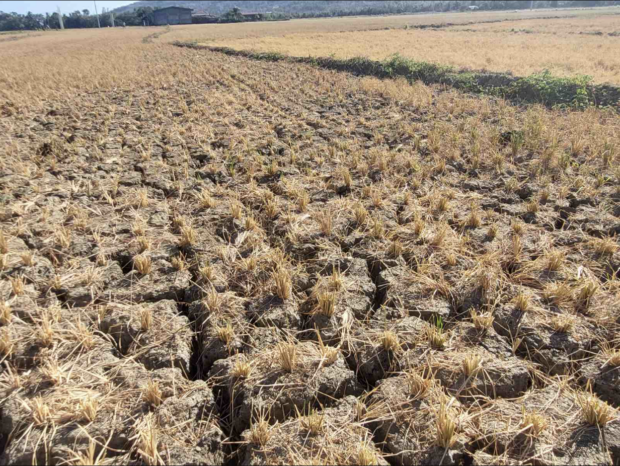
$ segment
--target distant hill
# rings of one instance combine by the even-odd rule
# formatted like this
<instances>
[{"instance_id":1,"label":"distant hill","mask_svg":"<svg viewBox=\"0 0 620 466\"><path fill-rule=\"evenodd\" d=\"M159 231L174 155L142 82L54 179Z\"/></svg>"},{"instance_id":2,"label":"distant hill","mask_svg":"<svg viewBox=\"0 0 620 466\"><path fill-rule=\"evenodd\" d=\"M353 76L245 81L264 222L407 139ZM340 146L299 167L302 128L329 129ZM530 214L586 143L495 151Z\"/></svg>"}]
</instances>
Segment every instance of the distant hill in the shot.
<instances>
[{"instance_id":1,"label":"distant hill","mask_svg":"<svg viewBox=\"0 0 620 466\"><path fill-rule=\"evenodd\" d=\"M399 12L405 10L411 11L430 2L424 0L410 1L397 0L379 1L368 1L356 0L334 1L309 0L304 1L286 0L281 1L269 0L233 1L215 0L209 1L187 0L166 0L164 1L140 1L114 9L118 13L133 10L140 7L162 8L172 6L181 6L204 11L209 14L220 15L230 10L234 7L238 7L243 11L248 11L264 13L268 12L294 15L303 14L331 13L361 11L372 9L382 10L386 12Z\"/></svg>"}]
</instances>

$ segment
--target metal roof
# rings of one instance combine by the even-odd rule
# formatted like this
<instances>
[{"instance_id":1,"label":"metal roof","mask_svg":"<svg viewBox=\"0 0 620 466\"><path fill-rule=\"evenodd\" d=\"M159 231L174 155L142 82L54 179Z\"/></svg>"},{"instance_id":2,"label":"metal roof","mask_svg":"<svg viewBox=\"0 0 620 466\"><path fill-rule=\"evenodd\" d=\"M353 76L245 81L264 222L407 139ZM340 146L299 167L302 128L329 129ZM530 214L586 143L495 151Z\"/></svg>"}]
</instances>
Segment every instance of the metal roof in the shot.
<instances>
[{"instance_id":1,"label":"metal roof","mask_svg":"<svg viewBox=\"0 0 620 466\"><path fill-rule=\"evenodd\" d=\"M188 8L175 6L169 6L171 7L167 7L159 9L153 11L153 13L156 13L171 9L177 9L193 11L193 9L192 8Z\"/></svg>"}]
</instances>

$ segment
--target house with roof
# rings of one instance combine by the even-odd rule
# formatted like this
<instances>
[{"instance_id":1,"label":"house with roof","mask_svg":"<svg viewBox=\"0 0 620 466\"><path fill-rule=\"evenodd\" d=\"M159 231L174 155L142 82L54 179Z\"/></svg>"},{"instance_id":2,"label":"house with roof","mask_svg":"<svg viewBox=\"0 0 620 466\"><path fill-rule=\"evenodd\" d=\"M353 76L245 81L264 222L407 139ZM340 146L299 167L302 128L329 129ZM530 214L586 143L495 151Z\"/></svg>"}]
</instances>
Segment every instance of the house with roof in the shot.
<instances>
[{"instance_id":1,"label":"house with roof","mask_svg":"<svg viewBox=\"0 0 620 466\"><path fill-rule=\"evenodd\" d=\"M153 10L153 25L164 25L187 24L192 24L192 10L194 9L174 6Z\"/></svg>"}]
</instances>

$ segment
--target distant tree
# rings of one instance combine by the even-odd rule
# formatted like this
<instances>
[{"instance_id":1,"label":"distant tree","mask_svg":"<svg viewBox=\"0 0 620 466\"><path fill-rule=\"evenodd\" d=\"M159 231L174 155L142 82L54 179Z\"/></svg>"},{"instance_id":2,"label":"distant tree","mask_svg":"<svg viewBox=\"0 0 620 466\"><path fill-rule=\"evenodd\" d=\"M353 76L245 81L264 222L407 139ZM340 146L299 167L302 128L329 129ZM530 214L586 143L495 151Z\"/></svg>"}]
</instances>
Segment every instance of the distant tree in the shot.
<instances>
[{"instance_id":1,"label":"distant tree","mask_svg":"<svg viewBox=\"0 0 620 466\"><path fill-rule=\"evenodd\" d=\"M19 30L25 29L24 25L23 16L20 15L14 12L9 13L5 13L0 11L0 30L6 31L10 31Z\"/></svg>"},{"instance_id":2,"label":"distant tree","mask_svg":"<svg viewBox=\"0 0 620 466\"><path fill-rule=\"evenodd\" d=\"M49 17L48 22L48 26L53 29L60 29L60 21L59 16L57 12L53 12Z\"/></svg>"},{"instance_id":3,"label":"distant tree","mask_svg":"<svg viewBox=\"0 0 620 466\"><path fill-rule=\"evenodd\" d=\"M241 11L238 7L234 7L234 8L230 10L226 13L220 17L220 22L243 22L245 19L243 15L242 16Z\"/></svg>"},{"instance_id":4,"label":"distant tree","mask_svg":"<svg viewBox=\"0 0 620 466\"><path fill-rule=\"evenodd\" d=\"M58 13L36 14L29 12L24 16L14 12L8 13L0 11L0 31L29 30L34 30L48 27L55 29L60 29L60 22ZM68 29L75 28L90 28L97 27L97 19L95 15L92 15L88 9L76 10L67 15L63 15L64 27ZM152 24L152 14L154 10L152 7L142 7L135 10L126 11L120 14L115 14L116 24L138 25L142 25L143 19ZM110 11L106 8L99 17L102 27L112 26Z\"/></svg>"},{"instance_id":5,"label":"distant tree","mask_svg":"<svg viewBox=\"0 0 620 466\"><path fill-rule=\"evenodd\" d=\"M154 9L151 7L139 7L141 8L137 8L134 12L139 21L139 24L142 24L142 22L147 22L145 23L149 25L153 23L153 13Z\"/></svg>"},{"instance_id":6,"label":"distant tree","mask_svg":"<svg viewBox=\"0 0 620 466\"><path fill-rule=\"evenodd\" d=\"M112 25L111 17L110 13L108 11L104 12L103 12L99 15L101 27L107 27Z\"/></svg>"},{"instance_id":7,"label":"distant tree","mask_svg":"<svg viewBox=\"0 0 620 466\"><path fill-rule=\"evenodd\" d=\"M149 16L147 15L140 17L136 14L136 10L131 11L125 11L119 14L115 14L115 23L118 25L126 24L128 26L142 26L144 20L146 17L147 24L151 24L149 21Z\"/></svg>"},{"instance_id":8,"label":"distant tree","mask_svg":"<svg viewBox=\"0 0 620 466\"><path fill-rule=\"evenodd\" d=\"M33 30L38 29L43 27L44 23L44 19L43 15L38 14L34 14L30 12L28 12L23 19L23 28L29 30Z\"/></svg>"}]
</instances>

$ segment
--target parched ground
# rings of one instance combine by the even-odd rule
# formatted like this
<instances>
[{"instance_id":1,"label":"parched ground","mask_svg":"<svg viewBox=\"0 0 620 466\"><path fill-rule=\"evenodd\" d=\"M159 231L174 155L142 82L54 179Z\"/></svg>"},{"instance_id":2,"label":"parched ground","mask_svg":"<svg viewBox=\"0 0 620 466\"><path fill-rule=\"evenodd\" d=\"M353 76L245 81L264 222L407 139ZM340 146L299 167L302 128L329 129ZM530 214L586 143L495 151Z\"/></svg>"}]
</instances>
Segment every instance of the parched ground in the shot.
<instances>
[{"instance_id":1,"label":"parched ground","mask_svg":"<svg viewBox=\"0 0 620 466\"><path fill-rule=\"evenodd\" d=\"M618 115L609 111L566 112L514 107L500 100L469 97L447 89L350 76L301 65L262 62L157 44L158 37L132 46L128 78L30 105L7 98L2 101L0 251L1 433L4 463L171 463L510 464L518 462L554 464L617 464L620 460L619 250L620 202L618 159Z\"/></svg>"}]
</instances>

